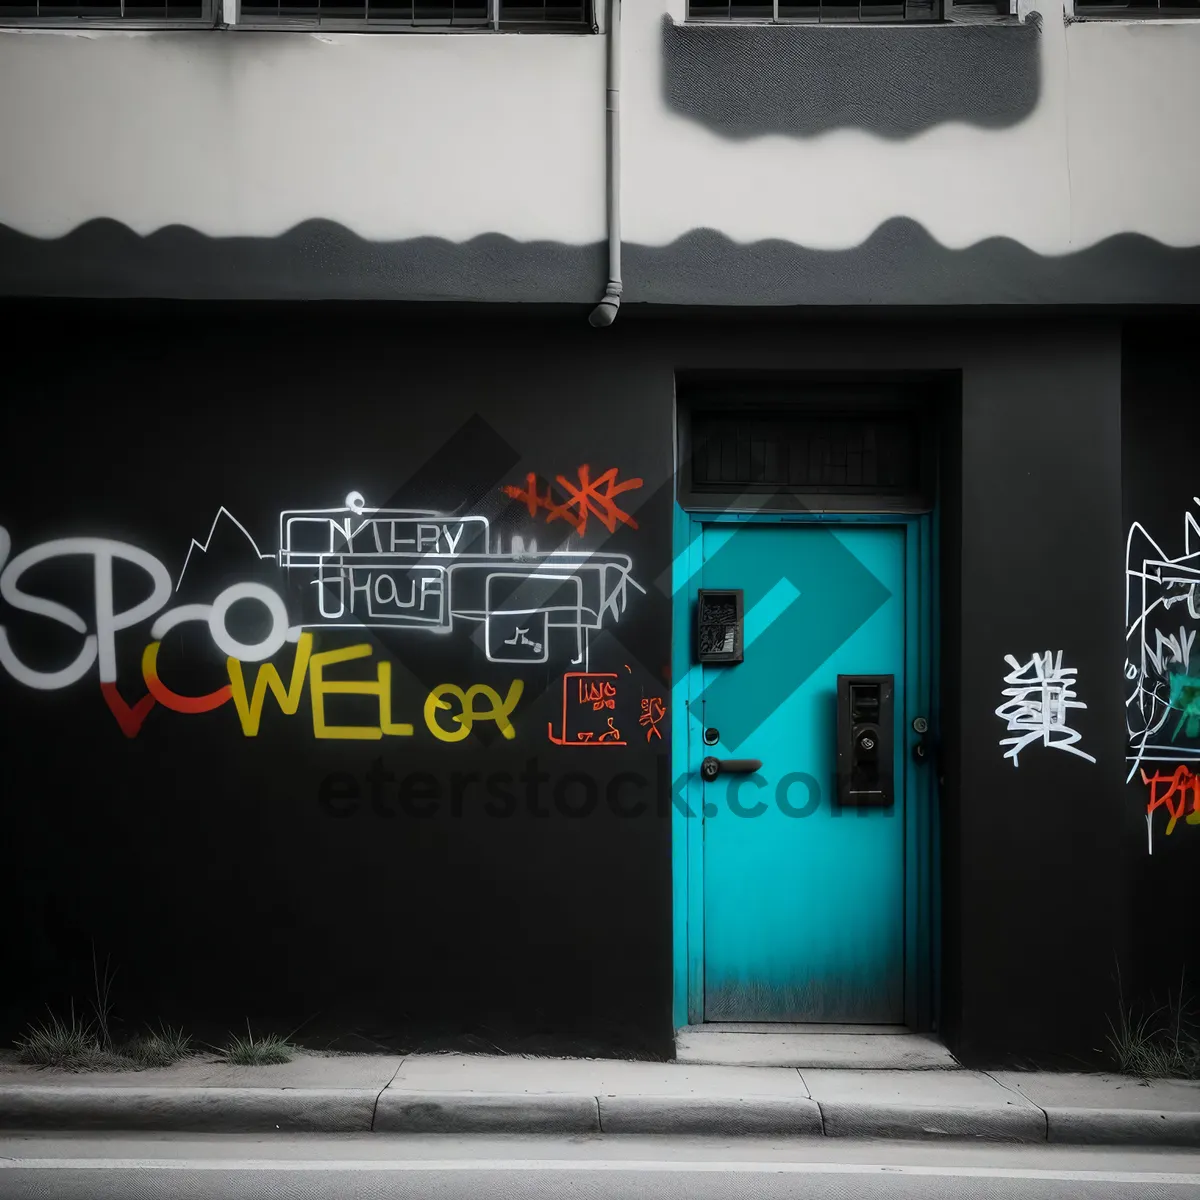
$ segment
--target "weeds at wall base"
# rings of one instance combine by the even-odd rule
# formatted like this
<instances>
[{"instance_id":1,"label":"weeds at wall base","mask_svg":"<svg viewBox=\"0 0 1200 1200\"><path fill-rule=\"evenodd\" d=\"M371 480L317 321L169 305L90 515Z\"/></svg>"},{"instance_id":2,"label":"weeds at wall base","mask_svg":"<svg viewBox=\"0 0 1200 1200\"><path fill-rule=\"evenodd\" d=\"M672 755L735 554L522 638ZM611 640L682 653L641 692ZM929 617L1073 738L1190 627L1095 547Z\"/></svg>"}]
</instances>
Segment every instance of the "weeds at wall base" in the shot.
<instances>
[{"instance_id":1,"label":"weeds at wall base","mask_svg":"<svg viewBox=\"0 0 1200 1200\"><path fill-rule=\"evenodd\" d=\"M248 1023L245 1037L239 1034L232 1035L229 1043L222 1053L225 1061L230 1064L248 1066L284 1064L291 1061L295 1048L285 1036L269 1035L256 1039L252 1033Z\"/></svg>"},{"instance_id":2,"label":"weeds at wall base","mask_svg":"<svg viewBox=\"0 0 1200 1200\"><path fill-rule=\"evenodd\" d=\"M1194 1010L1182 972L1178 991L1169 995L1165 1004L1155 1006L1144 1012L1138 1012L1125 1004L1118 965L1118 1013L1116 1022L1109 1020L1110 1033L1107 1039L1111 1056L1121 1073L1148 1079L1200 1079L1200 1034L1192 1015Z\"/></svg>"},{"instance_id":3,"label":"weeds at wall base","mask_svg":"<svg viewBox=\"0 0 1200 1200\"><path fill-rule=\"evenodd\" d=\"M26 1034L16 1040L17 1060L26 1064L75 1071L122 1069L125 1064L121 1057L103 1047L91 1023L76 1017L73 1004L65 1020L50 1010L47 1021L31 1024Z\"/></svg>"},{"instance_id":4,"label":"weeds at wall base","mask_svg":"<svg viewBox=\"0 0 1200 1200\"><path fill-rule=\"evenodd\" d=\"M162 1024L156 1029L152 1028L134 1038L122 1048L122 1054L140 1068L171 1066L191 1053L190 1037L181 1030Z\"/></svg>"},{"instance_id":5,"label":"weeds at wall base","mask_svg":"<svg viewBox=\"0 0 1200 1200\"><path fill-rule=\"evenodd\" d=\"M166 1025L139 1034L118 1049L111 1046L111 1040L92 1023L76 1017L73 1004L65 1020L50 1010L47 1021L31 1024L26 1033L15 1041L18 1061L24 1064L75 1072L132 1070L173 1065L190 1053L190 1038Z\"/></svg>"}]
</instances>

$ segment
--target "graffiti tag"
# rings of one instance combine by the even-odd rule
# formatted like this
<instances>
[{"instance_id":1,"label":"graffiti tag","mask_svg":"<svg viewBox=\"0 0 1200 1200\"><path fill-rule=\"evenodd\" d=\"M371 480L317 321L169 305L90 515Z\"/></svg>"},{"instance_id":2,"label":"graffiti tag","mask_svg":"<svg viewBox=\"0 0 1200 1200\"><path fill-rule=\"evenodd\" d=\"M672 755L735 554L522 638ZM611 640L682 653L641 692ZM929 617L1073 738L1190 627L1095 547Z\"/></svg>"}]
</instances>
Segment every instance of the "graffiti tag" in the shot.
<instances>
[{"instance_id":1,"label":"graffiti tag","mask_svg":"<svg viewBox=\"0 0 1200 1200\"><path fill-rule=\"evenodd\" d=\"M527 474L524 488L508 484L502 489L508 496L525 504L531 517L536 517L539 510L546 510L546 524L562 518L582 536L586 534L589 516L594 516L612 534L620 523L637 530L637 521L616 504L616 497L625 492L643 487L643 481L640 477L619 481L617 468L611 468L592 480L589 465L583 464L577 470L577 480L573 482L561 475L556 476L556 482L566 499L556 498L549 484L543 492L539 491L536 474Z\"/></svg>"}]
</instances>

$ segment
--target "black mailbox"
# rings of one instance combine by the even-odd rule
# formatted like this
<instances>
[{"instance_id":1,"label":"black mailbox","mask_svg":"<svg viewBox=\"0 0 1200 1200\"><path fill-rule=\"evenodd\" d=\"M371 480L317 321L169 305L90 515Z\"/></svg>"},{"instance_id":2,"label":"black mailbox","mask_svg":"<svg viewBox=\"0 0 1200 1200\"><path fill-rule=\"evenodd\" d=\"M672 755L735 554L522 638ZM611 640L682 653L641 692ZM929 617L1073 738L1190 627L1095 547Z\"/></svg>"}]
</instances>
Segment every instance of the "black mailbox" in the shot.
<instances>
[{"instance_id":1,"label":"black mailbox","mask_svg":"<svg viewBox=\"0 0 1200 1200\"><path fill-rule=\"evenodd\" d=\"M837 698L837 780L839 805L847 807L890 807L894 802L894 675L839 676Z\"/></svg>"},{"instance_id":2,"label":"black mailbox","mask_svg":"<svg viewBox=\"0 0 1200 1200\"><path fill-rule=\"evenodd\" d=\"M697 658L700 663L725 664L740 664L743 660L743 589L700 589L698 593L697 618Z\"/></svg>"}]
</instances>

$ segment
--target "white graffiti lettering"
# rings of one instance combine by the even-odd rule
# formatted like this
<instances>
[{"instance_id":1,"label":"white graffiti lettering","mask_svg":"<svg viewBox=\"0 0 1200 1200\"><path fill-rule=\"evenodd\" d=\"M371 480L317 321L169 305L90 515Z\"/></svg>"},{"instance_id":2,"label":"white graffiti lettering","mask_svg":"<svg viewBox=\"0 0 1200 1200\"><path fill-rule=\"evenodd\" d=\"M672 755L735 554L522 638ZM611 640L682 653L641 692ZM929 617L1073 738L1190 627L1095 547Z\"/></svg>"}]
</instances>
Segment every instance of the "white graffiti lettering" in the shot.
<instances>
[{"instance_id":1,"label":"white graffiti lettering","mask_svg":"<svg viewBox=\"0 0 1200 1200\"><path fill-rule=\"evenodd\" d=\"M1000 745L1010 747L1003 757L1012 759L1015 768L1019 765L1018 754L1032 743L1039 742L1048 747L1067 751L1094 763L1096 758L1075 747L1082 736L1068 725L1068 709L1084 710L1087 705L1075 698L1074 686L1077 669L1063 667L1061 650L1055 655L1048 651L1043 654L1035 654L1023 665L1012 654L1004 657L1012 669L1003 680L1009 685L1002 694L1010 699L995 710L996 715L1007 721L1007 729L1017 732L1017 736L1000 740Z\"/></svg>"},{"instance_id":2,"label":"white graffiti lettering","mask_svg":"<svg viewBox=\"0 0 1200 1200\"><path fill-rule=\"evenodd\" d=\"M461 622L476 628L487 660L498 663L548 662L553 635L574 665L587 664L589 635L624 612L628 587L645 592L631 577L631 560L626 555L564 550L541 552L514 536L509 553L493 547L486 516L450 517L436 512L368 508L361 493L351 491L341 509L288 510L281 514L279 555L262 553L245 527L221 506L204 540L192 538L175 586L165 565L151 552L123 542L95 537L62 538L32 547L10 559L10 532L0 525L0 596L14 609L55 621L84 639L73 661L55 670L37 670L18 658L4 625L0 625L0 664L16 681L33 688L56 691L83 679L97 663L102 684L116 683L116 634L154 617L150 633L156 642L183 622L205 622L214 645L227 657L243 662L263 662L310 628L356 628L423 629L446 633ZM293 622L281 592L259 582L237 582L223 589L211 604L191 603L165 608L180 586L194 553L209 554L221 519L229 519L245 538L258 561L274 560L282 571L306 576L316 595ZM65 604L21 586L27 571L43 563L73 556L92 560L94 611L91 621ZM229 629L229 613L243 601L261 606L269 617L270 629L258 642L242 642ZM115 608L113 577L117 561L134 565L147 579L148 593L126 609Z\"/></svg>"},{"instance_id":3,"label":"white graffiti lettering","mask_svg":"<svg viewBox=\"0 0 1200 1200\"><path fill-rule=\"evenodd\" d=\"M1130 526L1126 551L1126 679L1130 687L1125 699L1129 742L1127 782L1133 780L1144 763L1178 764L1200 762L1200 707L1195 699L1200 683L1190 670L1200 617L1200 522L1190 510L1183 518L1183 553L1175 558L1168 555L1139 522Z\"/></svg>"},{"instance_id":4,"label":"white graffiti lettering","mask_svg":"<svg viewBox=\"0 0 1200 1200\"><path fill-rule=\"evenodd\" d=\"M106 539L83 537L54 540L28 549L9 561L0 575L0 595L12 608L50 618L85 636L84 644L74 662L56 672L36 672L18 660L9 642L6 629L0 625L0 662L14 678L30 687L48 690L63 688L84 677L97 660L101 683L115 682L117 676L115 642L115 633L144 621L161 609L172 593L170 577L162 563L151 554L135 546ZM93 559L94 581L95 631L89 634L85 619L61 603L23 591L19 579L32 567L61 557L86 556ZM119 612L114 609L113 570L117 558L142 569L152 582L150 594L132 607Z\"/></svg>"}]
</instances>

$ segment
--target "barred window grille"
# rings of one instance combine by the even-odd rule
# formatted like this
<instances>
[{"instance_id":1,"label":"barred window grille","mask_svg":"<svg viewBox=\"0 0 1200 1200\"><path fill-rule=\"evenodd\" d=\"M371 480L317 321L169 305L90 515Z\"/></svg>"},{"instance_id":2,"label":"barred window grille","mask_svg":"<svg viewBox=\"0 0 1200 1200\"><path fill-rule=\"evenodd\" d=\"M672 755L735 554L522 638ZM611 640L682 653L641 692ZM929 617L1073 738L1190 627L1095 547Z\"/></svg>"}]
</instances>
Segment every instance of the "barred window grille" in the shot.
<instances>
[{"instance_id":1,"label":"barred window grille","mask_svg":"<svg viewBox=\"0 0 1200 1200\"><path fill-rule=\"evenodd\" d=\"M145 23L182 23L211 24L214 20L216 0L160 0L156 3L145 0L28 0L24 2L0 3L0 22L36 21L70 23L93 22L135 25Z\"/></svg>"},{"instance_id":2,"label":"barred window grille","mask_svg":"<svg viewBox=\"0 0 1200 1200\"><path fill-rule=\"evenodd\" d=\"M920 427L918 415L903 412L862 415L832 415L796 412L723 414L698 412L692 416L692 485L697 492L748 492L785 490L799 492L901 494L918 490L920 483Z\"/></svg>"},{"instance_id":3,"label":"barred window grille","mask_svg":"<svg viewBox=\"0 0 1200 1200\"><path fill-rule=\"evenodd\" d=\"M570 4L560 0L243 0L241 11L243 22L306 20L321 24L342 23L421 28L448 28L581 27L590 24L590 5L580 0Z\"/></svg>"},{"instance_id":4,"label":"barred window grille","mask_svg":"<svg viewBox=\"0 0 1200 1200\"><path fill-rule=\"evenodd\" d=\"M934 21L942 19L946 0L688 0L688 18L694 21L800 23Z\"/></svg>"},{"instance_id":5,"label":"barred window grille","mask_svg":"<svg viewBox=\"0 0 1200 1200\"><path fill-rule=\"evenodd\" d=\"M344 25L354 27L435 29L593 29L592 0L241 0L239 25ZM103 24L215 24L220 16L220 0L0 0L0 22L69 24L92 21Z\"/></svg>"},{"instance_id":6,"label":"barred window grille","mask_svg":"<svg viewBox=\"0 0 1200 1200\"><path fill-rule=\"evenodd\" d=\"M1131 19L1174 18L1200 18L1200 0L1087 0L1083 2L1076 0L1074 14L1081 17L1105 17Z\"/></svg>"}]
</instances>

